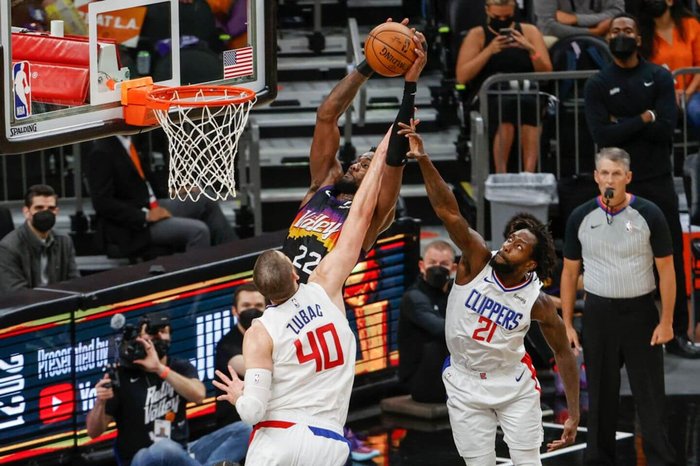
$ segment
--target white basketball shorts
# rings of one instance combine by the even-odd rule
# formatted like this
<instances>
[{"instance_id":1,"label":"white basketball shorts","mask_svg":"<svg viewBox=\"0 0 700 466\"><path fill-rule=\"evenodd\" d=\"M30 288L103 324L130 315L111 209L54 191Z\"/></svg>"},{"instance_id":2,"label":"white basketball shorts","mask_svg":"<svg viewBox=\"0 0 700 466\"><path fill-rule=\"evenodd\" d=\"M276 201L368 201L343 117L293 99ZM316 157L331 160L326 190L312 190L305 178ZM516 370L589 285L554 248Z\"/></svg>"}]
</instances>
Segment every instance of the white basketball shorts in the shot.
<instances>
[{"instance_id":1,"label":"white basketball shorts","mask_svg":"<svg viewBox=\"0 0 700 466\"><path fill-rule=\"evenodd\" d=\"M304 424L281 421L264 421L254 428L253 437L245 461L246 466L343 466L347 462L350 452L349 444L342 434L333 431Z\"/></svg>"},{"instance_id":2,"label":"white basketball shorts","mask_svg":"<svg viewBox=\"0 0 700 466\"><path fill-rule=\"evenodd\" d=\"M481 456L494 450L497 427L500 423L507 445L512 449L526 449L539 448L543 441L542 413L540 403L540 386L535 376L534 368L524 362L517 366L491 373L473 372L467 369L447 365L442 375L448 397L447 404L450 422L456 447L462 457Z\"/></svg>"}]
</instances>

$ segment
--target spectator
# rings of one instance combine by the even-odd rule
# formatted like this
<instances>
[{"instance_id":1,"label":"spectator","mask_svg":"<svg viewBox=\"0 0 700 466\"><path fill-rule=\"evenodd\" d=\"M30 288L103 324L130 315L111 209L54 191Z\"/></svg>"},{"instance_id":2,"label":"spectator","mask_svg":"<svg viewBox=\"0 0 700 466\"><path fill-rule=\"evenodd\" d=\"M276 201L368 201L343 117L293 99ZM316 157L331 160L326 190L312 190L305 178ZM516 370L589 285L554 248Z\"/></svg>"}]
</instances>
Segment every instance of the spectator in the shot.
<instances>
[{"instance_id":1,"label":"spectator","mask_svg":"<svg viewBox=\"0 0 700 466\"><path fill-rule=\"evenodd\" d=\"M605 148L596 157L595 179L601 195L577 207L569 217L566 229L561 287L564 322L568 339L574 348L581 348L573 323L574 304L579 273L583 270L586 295L583 316L583 339L589 395L589 407L586 464L614 464L621 364L626 367L641 427L645 457L651 465L675 464L673 450L666 435L664 408L665 393L663 352L660 345L674 338L672 325L675 290L671 237L664 216L658 207L645 199L625 192L632 178L629 153L617 148ZM658 272L661 303L661 318L655 303L654 264Z\"/></svg>"},{"instance_id":2,"label":"spectator","mask_svg":"<svg viewBox=\"0 0 700 466\"><path fill-rule=\"evenodd\" d=\"M642 41L636 19L628 14L621 14L612 19L608 40L613 62L588 80L584 91L586 119L594 142L600 147L618 147L626 151L631 157L631 167L634 177L628 188L629 192L644 197L658 206L664 214L671 233L676 281L676 297L673 323L675 336L666 346L667 351L688 358L700 358L700 351L688 340L688 306L685 284L682 232L679 217L679 206L672 175L671 153L677 114L672 76L667 70L640 57L637 50Z\"/></svg>"},{"instance_id":3,"label":"spectator","mask_svg":"<svg viewBox=\"0 0 700 466\"><path fill-rule=\"evenodd\" d=\"M0 242L0 291L4 292L38 287L79 277L72 240L67 236L56 233L53 229L59 209L57 205L57 195L51 186L45 185L33 185L27 191L23 213L26 221L23 225L7 234Z\"/></svg>"},{"instance_id":4,"label":"spectator","mask_svg":"<svg viewBox=\"0 0 700 466\"><path fill-rule=\"evenodd\" d=\"M477 92L488 77L498 73L521 73L537 71L542 72L552 71L552 64L542 36L535 26L514 21L516 4L515 0L486 0L487 24L470 29L460 48L456 66L456 78L459 83L464 84L468 83L473 92ZM514 96L493 95L489 97L489 123L491 128L497 127L493 141L493 149L495 173L506 173L517 124L520 125L520 136L522 143L523 171L534 172L537 166L540 131L537 98L533 93ZM511 91L516 90L527 91L531 85L528 81L514 82L501 83L500 90Z\"/></svg>"},{"instance_id":5,"label":"spectator","mask_svg":"<svg viewBox=\"0 0 700 466\"><path fill-rule=\"evenodd\" d=\"M189 430L186 415L186 402L201 403L205 395L205 387L197 377L197 370L187 361L168 356L171 339L171 326L166 313L157 313L149 316L140 323L140 336L136 338L136 344L143 345L147 356L128 365L124 360L117 370L114 380L107 374L96 384L96 401L86 420L88 436L95 438L102 434L114 419L117 426L117 436L114 450L118 465L123 466L181 465L186 466L212 465L223 460L239 461L245 456L250 429L241 422L231 424L190 444L188 449Z\"/></svg>"},{"instance_id":6,"label":"spectator","mask_svg":"<svg viewBox=\"0 0 700 466\"><path fill-rule=\"evenodd\" d=\"M448 352L445 340L445 314L451 283L450 277L456 270L454 249L447 242L438 240L429 244L425 250L423 259L419 262L420 276L417 280L405 293L401 301L398 337L398 342L400 358L399 377L415 401L430 403L444 403L446 399L445 387L441 382L441 370Z\"/></svg>"},{"instance_id":7,"label":"spectator","mask_svg":"<svg viewBox=\"0 0 700 466\"><path fill-rule=\"evenodd\" d=\"M639 19L642 39L640 50L643 57L673 72L681 68L700 66L700 23L694 15L687 9L681 1L667 0L646 0L642 2ZM695 128L700 128L700 93L697 92L700 86L700 74L679 76L675 81L676 102L679 108L685 108L689 123Z\"/></svg>"},{"instance_id":8,"label":"spectator","mask_svg":"<svg viewBox=\"0 0 700 466\"><path fill-rule=\"evenodd\" d=\"M95 141L90 156L87 173L93 205L104 226L106 241L118 246L122 253L129 256L141 254L148 246L166 246L186 250L224 243L235 239L235 234L217 203L204 198L197 202L157 198L153 188L152 177L147 164L142 163L140 155L130 137L117 136Z\"/></svg>"},{"instance_id":9,"label":"spectator","mask_svg":"<svg viewBox=\"0 0 700 466\"><path fill-rule=\"evenodd\" d=\"M611 19L616 15L625 12L625 0L603 0L599 1L579 0L535 0L534 9L538 27L546 37L549 47L558 39L576 35L587 34L601 37L605 37L609 30Z\"/></svg>"},{"instance_id":10,"label":"spectator","mask_svg":"<svg viewBox=\"0 0 700 466\"><path fill-rule=\"evenodd\" d=\"M265 309L266 303L265 299L253 283L238 286L234 294L232 312L236 325L225 335L219 341L216 346L215 359L215 368L225 374L229 373L228 366L231 366L241 379L245 376L245 367L242 354L243 336L247 329L251 326L253 319L260 317ZM222 427L236 421L240 421L240 417L232 404L226 401L216 400L216 411L217 427ZM217 396L224 394L223 390L217 389Z\"/></svg>"}]
</instances>

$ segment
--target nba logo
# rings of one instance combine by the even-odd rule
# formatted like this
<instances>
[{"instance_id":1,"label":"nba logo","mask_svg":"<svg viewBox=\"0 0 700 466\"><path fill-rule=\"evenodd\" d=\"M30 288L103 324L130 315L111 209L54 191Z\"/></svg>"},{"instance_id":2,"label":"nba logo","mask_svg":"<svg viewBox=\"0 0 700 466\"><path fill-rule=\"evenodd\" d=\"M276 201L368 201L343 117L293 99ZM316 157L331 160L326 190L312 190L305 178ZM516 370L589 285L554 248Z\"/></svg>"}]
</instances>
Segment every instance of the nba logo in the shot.
<instances>
[{"instance_id":1,"label":"nba logo","mask_svg":"<svg viewBox=\"0 0 700 466\"><path fill-rule=\"evenodd\" d=\"M31 116L31 71L29 62L24 61L13 64L13 77L14 99L14 117L17 119L23 119Z\"/></svg>"}]
</instances>

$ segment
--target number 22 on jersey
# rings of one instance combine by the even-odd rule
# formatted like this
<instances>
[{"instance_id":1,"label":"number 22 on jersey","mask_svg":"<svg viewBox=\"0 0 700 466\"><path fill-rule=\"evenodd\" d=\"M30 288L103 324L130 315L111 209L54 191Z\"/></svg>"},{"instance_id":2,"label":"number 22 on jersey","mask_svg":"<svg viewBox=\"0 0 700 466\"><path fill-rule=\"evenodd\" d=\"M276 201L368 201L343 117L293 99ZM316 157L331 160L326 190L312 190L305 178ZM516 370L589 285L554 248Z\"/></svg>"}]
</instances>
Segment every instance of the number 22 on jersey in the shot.
<instances>
[{"instance_id":1,"label":"number 22 on jersey","mask_svg":"<svg viewBox=\"0 0 700 466\"><path fill-rule=\"evenodd\" d=\"M344 357L343 352L337 332L333 323L329 323L318 328L314 331L307 332L305 336L293 341L296 348L296 353L299 363L303 364L311 361L315 361L316 372L342 365L344 362ZM335 355L332 355L329 349L329 342L335 350ZM305 348L308 348L308 352L305 352Z\"/></svg>"}]
</instances>

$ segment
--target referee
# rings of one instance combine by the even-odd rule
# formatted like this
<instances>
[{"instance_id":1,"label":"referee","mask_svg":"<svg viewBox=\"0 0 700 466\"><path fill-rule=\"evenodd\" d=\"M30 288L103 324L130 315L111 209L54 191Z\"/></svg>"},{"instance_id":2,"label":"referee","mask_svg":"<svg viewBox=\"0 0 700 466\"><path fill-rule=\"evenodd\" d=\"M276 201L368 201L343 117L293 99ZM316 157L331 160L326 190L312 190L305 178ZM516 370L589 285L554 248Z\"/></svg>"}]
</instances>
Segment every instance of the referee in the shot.
<instances>
[{"instance_id":1,"label":"referee","mask_svg":"<svg viewBox=\"0 0 700 466\"><path fill-rule=\"evenodd\" d=\"M597 153L595 176L601 195L577 207L569 217L566 227L561 292L562 310L568 338L575 348L580 349L578 337L572 324L577 280L583 263L583 277L586 296L583 317L583 345L589 392L588 441L585 464L615 464L615 435L618 409L621 363L625 364L636 406L641 426L645 456L652 465L675 465L673 450L668 440L664 412L665 393L663 352L661 345L673 339L673 314L675 299L675 278L671 237L663 213L654 203L626 192L632 177L629 154L620 148L606 148ZM661 319L654 300L655 282L653 265L658 269L661 301Z\"/></svg>"}]
</instances>

